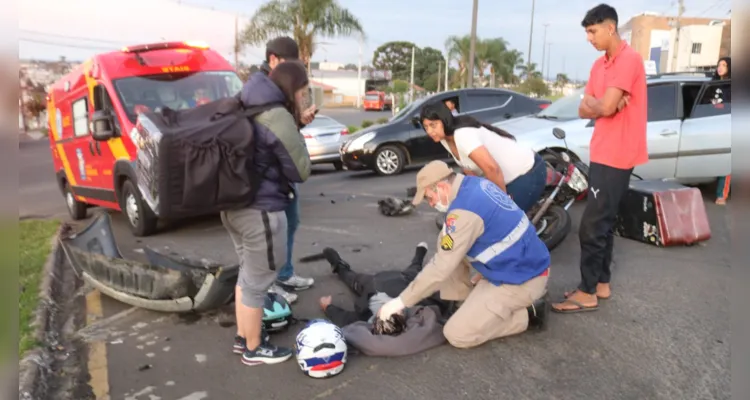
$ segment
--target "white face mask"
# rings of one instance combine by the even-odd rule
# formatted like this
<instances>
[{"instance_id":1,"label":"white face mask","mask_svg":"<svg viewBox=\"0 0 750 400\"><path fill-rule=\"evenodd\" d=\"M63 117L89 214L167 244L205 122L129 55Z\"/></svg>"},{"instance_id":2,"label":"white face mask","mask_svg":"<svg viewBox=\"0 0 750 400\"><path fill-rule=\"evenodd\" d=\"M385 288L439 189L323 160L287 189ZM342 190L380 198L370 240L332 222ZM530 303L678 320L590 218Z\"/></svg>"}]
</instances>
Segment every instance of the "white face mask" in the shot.
<instances>
[{"instance_id":1,"label":"white face mask","mask_svg":"<svg viewBox=\"0 0 750 400\"><path fill-rule=\"evenodd\" d=\"M444 213L448 211L449 205L442 202L440 192L440 190L438 190L438 201L434 206L435 209L439 212Z\"/></svg>"}]
</instances>

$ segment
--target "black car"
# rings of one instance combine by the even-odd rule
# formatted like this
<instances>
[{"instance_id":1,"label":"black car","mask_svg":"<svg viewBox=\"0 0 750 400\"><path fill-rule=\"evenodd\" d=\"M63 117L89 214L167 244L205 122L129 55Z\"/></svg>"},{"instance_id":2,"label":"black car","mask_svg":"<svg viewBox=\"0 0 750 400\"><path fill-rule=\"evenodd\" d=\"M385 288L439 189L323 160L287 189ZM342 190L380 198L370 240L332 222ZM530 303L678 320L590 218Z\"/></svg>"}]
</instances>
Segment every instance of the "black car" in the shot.
<instances>
[{"instance_id":1,"label":"black car","mask_svg":"<svg viewBox=\"0 0 750 400\"><path fill-rule=\"evenodd\" d=\"M440 143L433 142L422 128L418 117L421 105L427 102L452 100L456 106L459 113L470 115L483 122L490 124L504 120L537 113L551 103L547 100L536 99L514 92L502 89L476 88L438 93L411 103L392 118L388 123L367 128L355 134L341 146L340 152L342 161L346 169L353 170L371 169L382 175L395 175L400 173L406 165L420 164L439 159L449 159L450 155Z\"/></svg>"}]
</instances>

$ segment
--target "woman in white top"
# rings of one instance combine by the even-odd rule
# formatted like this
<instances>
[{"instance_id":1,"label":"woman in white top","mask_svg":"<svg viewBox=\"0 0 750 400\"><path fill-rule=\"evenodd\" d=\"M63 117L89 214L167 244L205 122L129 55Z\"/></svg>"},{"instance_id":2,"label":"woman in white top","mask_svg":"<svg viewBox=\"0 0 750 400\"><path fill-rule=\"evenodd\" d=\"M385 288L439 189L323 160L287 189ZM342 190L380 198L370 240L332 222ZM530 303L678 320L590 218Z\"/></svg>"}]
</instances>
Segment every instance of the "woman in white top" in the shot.
<instances>
[{"instance_id":1,"label":"woman in white top","mask_svg":"<svg viewBox=\"0 0 750 400\"><path fill-rule=\"evenodd\" d=\"M434 102L423 106L420 115L423 127L429 136L436 142L441 142L452 156L458 165L462 167L466 175L484 176L510 195L520 208L527 211L537 203L543 192L546 182L546 164L538 154L529 148L518 144L513 136L498 128L480 122L469 116L453 116L448 107L442 102Z\"/></svg>"}]
</instances>

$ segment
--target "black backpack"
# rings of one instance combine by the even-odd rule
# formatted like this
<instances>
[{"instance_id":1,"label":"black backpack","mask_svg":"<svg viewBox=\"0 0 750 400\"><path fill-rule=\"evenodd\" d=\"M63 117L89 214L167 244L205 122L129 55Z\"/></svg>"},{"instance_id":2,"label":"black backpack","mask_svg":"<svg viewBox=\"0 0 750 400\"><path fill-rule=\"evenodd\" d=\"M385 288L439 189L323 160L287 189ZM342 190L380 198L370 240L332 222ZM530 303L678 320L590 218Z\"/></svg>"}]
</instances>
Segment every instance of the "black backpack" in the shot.
<instances>
[{"instance_id":1,"label":"black backpack","mask_svg":"<svg viewBox=\"0 0 750 400\"><path fill-rule=\"evenodd\" d=\"M146 201L161 219L183 218L217 213L224 210L247 207L253 203L264 172L257 173L254 168L255 144L255 134L251 119L266 110L284 106L279 103L247 108L235 97L217 100L191 109L177 110L166 108L156 112L146 112L139 116L134 139L138 147L136 162L136 173L139 188Z\"/></svg>"}]
</instances>

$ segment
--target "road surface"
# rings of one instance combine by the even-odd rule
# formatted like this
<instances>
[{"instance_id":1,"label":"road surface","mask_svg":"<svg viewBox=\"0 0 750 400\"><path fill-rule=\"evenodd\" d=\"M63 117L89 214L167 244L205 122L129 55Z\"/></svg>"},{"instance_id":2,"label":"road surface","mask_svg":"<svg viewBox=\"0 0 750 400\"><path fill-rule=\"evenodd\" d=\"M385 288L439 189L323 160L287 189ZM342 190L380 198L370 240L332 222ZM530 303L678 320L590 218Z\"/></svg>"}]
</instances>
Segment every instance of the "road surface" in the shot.
<instances>
[{"instance_id":1,"label":"road surface","mask_svg":"<svg viewBox=\"0 0 750 400\"><path fill-rule=\"evenodd\" d=\"M446 345L418 355L395 359L351 355L342 375L322 381L304 377L293 360L276 366L245 367L230 350L233 334L231 307L201 316L180 316L137 310L102 297L104 316L114 319L101 325L96 338L106 341L106 353L97 352L90 361L105 364L108 378L91 382L114 399L141 400L164 399L229 399L252 398L275 399L500 399L728 399L730 378L729 255L726 209L706 202L714 238L697 246L664 249L616 238L613 298L604 302L598 312L569 315L551 314L548 331L517 335L468 350L458 350ZM377 212L376 201L386 195L404 196L406 187L414 184L414 169L396 177L382 178L367 172L334 172L326 167L317 168L314 176L302 186L302 223L295 245L296 257L320 251L326 246L336 247L355 269L367 272L406 267L416 244L423 240L435 246L434 211L422 206L409 217L384 217ZM174 251L230 263L236 262L231 243L216 218L188 222L137 241L126 230L121 215L115 214L116 235L125 254L139 258L138 248L168 246ZM21 196L26 212L41 215L58 215L65 210L42 145L21 146ZM316 299L332 293L335 304L351 307L352 297L323 261L297 265L298 273L316 278L315 287L302 293L293 308L296 316L304 318L321 317ZM573 209L574 231L553 254L550 293L554 298L579 282L577 226L581 207ZM298 326L285 333L275 334L272 340L280 345L292 345Z\"/></svg>"}]
</instances>

